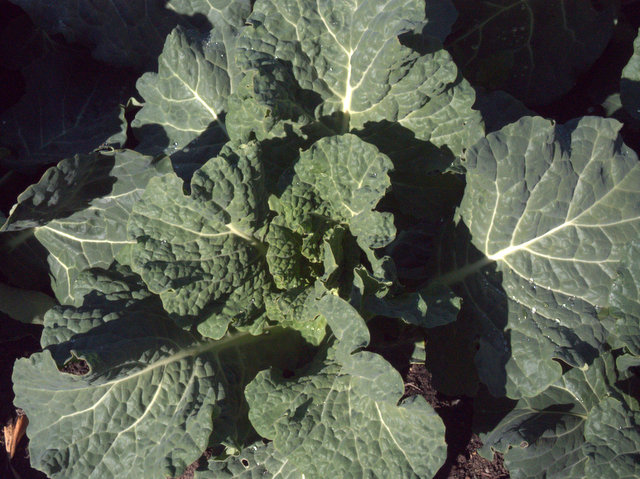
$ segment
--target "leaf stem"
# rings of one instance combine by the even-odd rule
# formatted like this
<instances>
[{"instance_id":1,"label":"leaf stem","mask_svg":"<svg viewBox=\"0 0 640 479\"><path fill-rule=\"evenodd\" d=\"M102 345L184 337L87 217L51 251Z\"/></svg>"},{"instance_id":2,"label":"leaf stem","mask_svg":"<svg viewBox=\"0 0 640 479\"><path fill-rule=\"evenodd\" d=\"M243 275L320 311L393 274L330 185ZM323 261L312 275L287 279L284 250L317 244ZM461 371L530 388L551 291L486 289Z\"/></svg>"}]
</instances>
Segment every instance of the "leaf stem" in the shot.
<instances>
[{"instance_id":1,"label":"leaf stem","mask_svg":"<svg viewBox=\"0 0 640 479\"><path fill-rule=\"evenodd\" d=\"M466 277L477 272L489 264L493 263L493 261L487 257L484 257L472 263L468 264L463 267L446 273L431 280L428 284L434 283L438 283L449 286L462 282Z\"/></svg>"}]
</instances>

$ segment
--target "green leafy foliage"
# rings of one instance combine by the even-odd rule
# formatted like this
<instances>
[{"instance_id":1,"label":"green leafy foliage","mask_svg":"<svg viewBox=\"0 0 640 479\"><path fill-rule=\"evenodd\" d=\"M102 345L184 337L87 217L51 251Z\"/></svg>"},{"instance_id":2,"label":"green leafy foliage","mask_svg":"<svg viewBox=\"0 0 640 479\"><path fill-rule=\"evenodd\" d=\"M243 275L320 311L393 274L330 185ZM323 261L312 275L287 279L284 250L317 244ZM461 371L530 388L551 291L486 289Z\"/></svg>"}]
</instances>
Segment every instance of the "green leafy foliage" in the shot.
<instances>
[{"instance_id":1,"label":"green leafy foliage","mask_svg":"<svg viewBox=\"0 0 640 479\"><path fill-rule=\"evenodd\" d=\"M586 117L559 127L539 118L526 118L487 137L471 149L467 157L467 185L460 212L471 233L474 245L492 261L496 261L508 299L507 328L511 330L511 357L505 367L515 386L508 386L507 392L510 397L531 396L544 390L561 375L561 367L550 358L559 358L576 368L589 364L603 347L607 336L604 326L598 317L598 310L609 303L609 292L618 267L627 261L626 246L640 232L640 218L637 206L640 199L640 167L636 153L617 141L620 124L614 120ZM532 357L532 351L543 352Z\"/></svg>"},{"instance_id":2,"label":"green leafy foliage","mask_svg":"<svg viewBox=\"0 0 640 479\"><path fill-rule=\"evenodd\" d=\"M407 349L404 355L426 363L438 391L475 397L474 429L485 443L481 454L503 453L512 477L638 477L640 403L640 162L628 142L630 125L590 115L563 122L541 117L500 88L511 92L529 105L549 103L570 89L605 47L619 9L613 2L478 2L452 1L164 0L130 4L115 0L103 6L65 1L49 4L18 0L33 19L26 42L0 65L26 75L25 96L0 113L0 185L4 192L15 174L29 179L1 213L0 310L26 322L42 323L42 351L14 363L15 404L27 411L31 464L53 479L177 477L209 447L216 454L194 474L201 478L431 478L448 459L444 423L422 396L404 397L402 378L386 355L385 340ZM622 73L619 96L632 114L635 53ZM82 50L65 45L57 33L90 49L101 64ZM15 26L0 32L0 52L8 49L5 37ZM395 329L410 331L405 338L392 338ZM140 97L124 101L135 85ZM486 87L477 91L463 76Z\"/></svg>"}]
</instances>

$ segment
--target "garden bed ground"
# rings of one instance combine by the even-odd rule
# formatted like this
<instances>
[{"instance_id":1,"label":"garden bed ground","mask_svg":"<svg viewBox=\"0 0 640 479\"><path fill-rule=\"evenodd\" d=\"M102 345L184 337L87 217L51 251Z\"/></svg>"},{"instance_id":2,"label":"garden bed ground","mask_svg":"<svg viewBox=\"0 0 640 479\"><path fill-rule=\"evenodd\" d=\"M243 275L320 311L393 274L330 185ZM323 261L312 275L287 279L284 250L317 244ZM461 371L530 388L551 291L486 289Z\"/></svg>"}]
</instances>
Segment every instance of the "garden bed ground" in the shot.
<instances>
[{"instance_id":1,"label":"garden bed ground","mask_svg":"<svg viewBox=\"0 0 640 479\"><path fill-rule=\"evenodd\" d=\"M488 461L475 452L481 445L479 438L471 432L473 400L467 397L453 397L444 395L436 391L431 384L431 375L423 365L414 364L404 372L405 384L405 395L410 396L418 394L423 395L441 416L446 426L446 439L448 446L448 459L434 479L504 479L510 477L500 456L496 455L493 462ZM19 324L6 317L1 317L0 338L16 337L13 341L0 342L0 424L6 424L18 415L12 402L14 396L12 391L11 374L15 359L28 356L39 349L39 327ZM46 475L30 467L27 446L28 442L24 438L12 462L13 467L22 479L46 479ZM12 479L8 461L4 454L0 454L0 478ZM191 479L198 463L194 463L179 479Z\"/></svg>"}]
</instances>

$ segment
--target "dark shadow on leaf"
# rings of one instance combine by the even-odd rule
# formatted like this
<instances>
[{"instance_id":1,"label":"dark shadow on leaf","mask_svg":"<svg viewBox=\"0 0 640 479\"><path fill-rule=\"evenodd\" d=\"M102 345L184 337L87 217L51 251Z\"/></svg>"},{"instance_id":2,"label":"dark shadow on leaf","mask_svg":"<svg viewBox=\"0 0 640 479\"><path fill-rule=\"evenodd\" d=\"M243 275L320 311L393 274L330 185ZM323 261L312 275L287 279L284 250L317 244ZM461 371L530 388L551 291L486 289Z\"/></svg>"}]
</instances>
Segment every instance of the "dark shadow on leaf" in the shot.
<instances>
[{"instance_id":1,"label":"dark shadow on leaf","mask_svg":"<svg viewBox=\"0 0 640 479\"><path fill-rule=\"evenodd\" d=\"M483 267L474 269L468 274L457 279L451 279L450 286L456 294L463 298L463 304L457 321L447 325L427 331L427 367L432 372L434 383L437 389L449 395L475 395L480 380L491 381L490 389L495 392L501 391L504 396L506 381L505 365L511 355L510 336L506 331L508 308L507 297L502 287L502 275L496 269L495 263L489 263ZM484 255L472 245L469 231L462 221L455 224L449 221L440 233L430 262L433 278L444 277L450 272L460 271L471 265L483 263ZM477 369L485 370L483 375L478 374Z\"/></svg>"},{"instance_id":2,"label":"dark shadow on leaf","mask_svg":"<svg viewBox=\"0 0 640 479\"><path fill-rule=\"evenodd\" d=\"M452 165L455 157L447 146L438 147L430 142L417 139L412 131L396 123L383 121L374 123L369 121L362 130L352 132L363 140L374 145L392 160L394 167L390 174L392 184L390 192L378 208L394 212L396 224L400 229L409 224L414 224L417 219L438 222L451 215L462 197L464 183L458 176L444 172ZM403 221L402 216L407 217Z\"/></svg>"},{"instance_id":3,"label":"dark shadow on leaf","mask_svg":"<svg viewBox=\"0 0 640 479\"><path fill-rule=\"evenodd\" d=\"M379 354L393 366L402 376L406 375L413 355L416 342L424 341L424 329L408 324L403 321L387 317L377 316L367 322L367 326L371 335L370 343L364 350Z\"/></svg>"},{"instance_id":4,"label":"dark shadow on leaf","mask_svg":"<svg viewBox=\"0 0 640 479\"><path fill-rule=\"evenodd\" d=\"M47 259L49 253L35 237L33 229L20 231L0 233L0 249L3 255L3 259L0 263L0 281L21 288L39 291L54 297L51 285L50 271Z\"/></svg>"},{"instance_id":5,"label":"dark shadow on leaf","mask_svg":"<svg viewBox=\"0 0 640 479\"><path fill-rule=\"evenodd\" d=\"M485 385L481 384L474 400L474 410L472 430L478 434L486 433L494 430L500 422L505 417L515 408L517 401L506 397L498 398L491 395Z\"/></svg>"},{"instance_id":6,"label":"dark shadow on leaf","mask_svg":"<svg viewBox=\"0 0 640 479\"><path fill-rule=\"evenodd\" d=\"M615 384L618 388L633 398L640 403L640 366L635 366L627 369L625 373L625 379L618 380Z\"/></svg>"},{"instance_id":7,"label":"dark shadow on leaf","mask_svg":"<svg viewBox=\"0 0 640 479\"><path fill-rule=\"evenodd\" d=\"M66 218L79 211L85 210L90 204L92 200L106 196L111 192L117 178L110 175L115 165L115 156L95 152L88 155L79 155L62 161L57 165L48 169L37 183L29 187L20 195L19 202L15 207L9 220L6 225L6 231L21 230L43 225L53 220Z\"/></svg>"}]
</instances>

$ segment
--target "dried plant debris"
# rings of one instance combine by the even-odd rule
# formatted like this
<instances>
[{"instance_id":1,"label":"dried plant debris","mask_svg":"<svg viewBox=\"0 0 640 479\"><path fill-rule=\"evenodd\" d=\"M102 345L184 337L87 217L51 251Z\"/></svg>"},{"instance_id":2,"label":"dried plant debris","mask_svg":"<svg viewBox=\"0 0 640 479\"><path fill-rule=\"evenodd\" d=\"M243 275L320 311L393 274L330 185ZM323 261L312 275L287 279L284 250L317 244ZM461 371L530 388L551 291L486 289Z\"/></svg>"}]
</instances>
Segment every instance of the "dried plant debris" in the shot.
<instances>
[{"instance_id":1,"label":"dried plant debris","mask_svg":"<svg viewBox=\"0 0 640 479\"><path fill-rule=\"evenodd\" d=\"M19 409L17 418L13 420L3 428L5 448L7 454L10 459L14 457L18 446L20 442L25 435L29 421L24 411Z\"/></svg>"}]
</instances>

